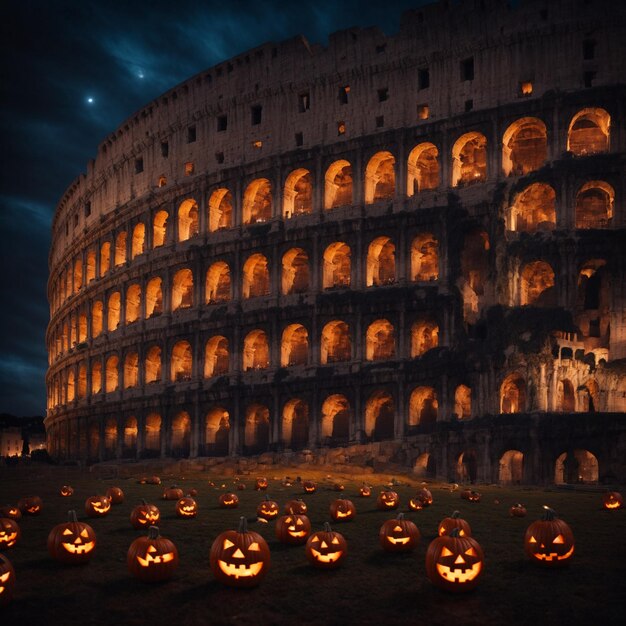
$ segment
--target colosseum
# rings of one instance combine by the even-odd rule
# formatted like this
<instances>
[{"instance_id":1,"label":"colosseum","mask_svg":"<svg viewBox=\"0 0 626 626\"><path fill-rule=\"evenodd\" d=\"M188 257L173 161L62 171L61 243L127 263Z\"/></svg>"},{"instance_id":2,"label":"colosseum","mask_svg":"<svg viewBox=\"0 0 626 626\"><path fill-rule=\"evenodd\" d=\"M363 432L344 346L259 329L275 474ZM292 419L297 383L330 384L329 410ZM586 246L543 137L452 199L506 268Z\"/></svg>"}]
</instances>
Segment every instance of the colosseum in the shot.
<instances>
[{"instance_id":1,"label":"colosseum","mask_svg":"<svg viewBox=\"0 0 626 626\"><path fill-rule=\"evenodd\" d=\"M438 2L403 14L398 33L389 37L375 27L335 32L324 47L299 37L254 48L186 80L143 107L101 142L96 156L62 196L55 213L50 257L46 430L52 457L89 463L112 460L256 456L257 460L404 466L422 476L452 480L531 484L626 481L626 11L622 2L574 0L523 0L513 9L503 0L464 0L460 3Z\"/></svg>"}]
</instances>

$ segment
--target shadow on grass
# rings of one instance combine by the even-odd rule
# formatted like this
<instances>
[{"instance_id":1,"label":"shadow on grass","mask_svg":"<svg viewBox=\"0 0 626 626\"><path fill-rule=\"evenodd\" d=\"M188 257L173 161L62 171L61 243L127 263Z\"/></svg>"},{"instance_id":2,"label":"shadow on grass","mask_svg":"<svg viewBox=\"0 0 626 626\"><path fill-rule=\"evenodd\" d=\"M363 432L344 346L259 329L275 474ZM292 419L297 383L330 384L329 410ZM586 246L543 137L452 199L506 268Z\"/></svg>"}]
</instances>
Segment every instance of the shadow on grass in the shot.
<instances>
[{"instance_id":1,"label":"shadow on grass","mask_svg":"<svg viewBox=\"0 0 626 626\"><path fill-rule=\"evenodd\" d=\"M60 572L68 567L54 560L50 556L49 558L38 559L26 562L24 565L31 569L40 571L51 572ZM77 566L69 566L72 567L83 567L89 563L85 563L85 564Z\"/></svg>"}]
</instances>

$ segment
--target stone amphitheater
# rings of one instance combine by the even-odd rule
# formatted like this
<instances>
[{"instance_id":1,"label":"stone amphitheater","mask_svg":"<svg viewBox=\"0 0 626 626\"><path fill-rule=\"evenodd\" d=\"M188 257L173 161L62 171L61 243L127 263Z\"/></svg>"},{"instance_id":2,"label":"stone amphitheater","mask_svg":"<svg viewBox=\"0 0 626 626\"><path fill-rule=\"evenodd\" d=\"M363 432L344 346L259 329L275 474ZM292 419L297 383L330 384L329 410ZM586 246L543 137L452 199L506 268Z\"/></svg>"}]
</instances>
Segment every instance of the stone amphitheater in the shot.
<instances>
[{"instance_id":1,"label":"stone amphitheater","mask_svg":"<svg viewBox=\"0 0 626 626\"><path fill-rule=\"evenodd\" d=\"M300 37L254 48L188 79L146 105L101 142L95 158L65 192L56 209L50 250L47 404L47 447L54 458L92 463L115 460L260 457L266 462L357 463L364 468L395 464L424 477L519 484L620 482L626 480L626 10L622 2L573 0L523 0L513 9L503 0L434 3L403 14L398 34L389 37L375 27L331 33L326 47Z\"/></svg>"}]
</instances>

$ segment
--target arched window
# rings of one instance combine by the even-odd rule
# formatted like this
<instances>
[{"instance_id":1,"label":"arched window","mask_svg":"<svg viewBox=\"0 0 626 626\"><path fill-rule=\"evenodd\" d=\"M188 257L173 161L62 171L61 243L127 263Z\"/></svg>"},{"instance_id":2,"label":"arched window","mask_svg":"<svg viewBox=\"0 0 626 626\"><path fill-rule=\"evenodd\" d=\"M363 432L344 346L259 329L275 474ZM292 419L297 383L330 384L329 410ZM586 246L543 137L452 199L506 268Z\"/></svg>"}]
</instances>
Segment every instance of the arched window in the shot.
<instances>
[{"instance_id":1,"label":"arched window","mask_svg":"<svg viewBox=\"0 0 626 626\"><path fill-rule=\"evenodd\" d=\"M323 288L328 289L340 287L349 287L351 282L351 249L345 242L333 242L324 250L323 281Z\"/></svg>"},{"instance_id":2,"label":"arched window","mask_svg":"<svg viewBox=\"0 0 626 626\"><path fill-rule=\"evenodd\" d=\"M282 258L282 293L286 295L290 294L305 293L309 288L309 261L307 253L301 248L292 248L285 253Z\"/></svg>"},{"instance_id":3,"label":"arched window","mask_svg":"<svg viewBox=\"0 0 626 626\"><path fill-rule=\"evenodd\" d=\"M509 218L509 230L515 231L534 232L538 230L553 230L556 226L556 213L555 209L556 197L554 189L546 183L533 183L516 195L514 202L510 209Z\"/></svg>"},{"instance_id":4,"label":"arched window","mask_svg":"<svg viewBox=\"0 0 626 626\"><path fill-rule=\"evenodd\" d=\"M75 398L75 374L73 370L70 370L67 376L66 397L68 403L73 401Z\"/></svg>"},{"instance_id":5,"label":"arched window","mask_svg":"<svg viewBox=\"0 0 626 626\"><path fill-rule=\"evenodd\" d=\"M129 324L139 320L141 313L141 286L138 284L130 285L126 293L125 320L126 324Z\"/></svg>"},{"instance_id":6,"label":"arched window","mask_svg":"<svg viewBox=\"0 0 626 626\"><path fill-rule=\"evenodd\" d=\"M368 328L366 334L366 359L370 361L390 359L394 358L395 354L395 344L394 327L387 319L379 319L372 323Z\"/></svg>"},{"instance_id":7,"label":"arched window","mask_svg":"<svg viewBox=\"0 0 626 626\"><path fill-rule=\"evenodd\" d=\"M266 406L258 404L252 404L246 409L244 444L246 448L250 451L258 452L266 450L269 444L269 438L270 418L269 410Z\"/></svg>"},{"instance_id":8,"label":"arched window","mask_svg":"<svg viewBox=\"0 0 626 626\"><path fill-rule=\"evenodd\" d=\"M119 383L119 358L115 355L107 357L105 372L105 393L109 393L117 390Z\"/></svg>"},{"instance_id":9,"label":"arched window","mask_svg":"<svg viewBox=\"0 0 626 626\"><path fill-rule=\"evenodd\" d=\"M438 336L439 330L438 326L435 322L428 320L416 320L411 327L411 357L415 358L424 354L428 351L438 346Z\"/></svg>"},{"instance_id":10,"label":"arched window","mask_svg":"<svg viewBox=\"0 0 626 626\"><path fill-rule=\"evenodd\" d=\"M300 365L306 365L308 360L308 332L305 327L299 324L291 324L283 331L281 345L281 367Z\"/></svg>"},{"instance_id":11,"label":"arched window","mask_svg":"<svg viewBox=\"0 0 626 626\"><path fill-rule=\"evenodd\" d=\"M242 295L244 299L256 297L266 296L270 294L270 278L267 258L261 254L255 253L248 258L245 263L243 269L243 276Z\"/></svg>"},{"instance_id":12,"label":"arched window","mask_svg":"<svg viewBox=\"0 0 626 626\"><path fill-rule=\"evenodd\" d=\"M139 359L137 353L130 353L126 355L124 362L124 388L130 388L138 386L138 367Z\"/></svg>"},{"instance_id":13,"label":"arched window","mask_svg":"<svg viewBox=\"0 0 626 626\"><path fill-rule=\"evenodd\" d=\"M511 124L505 132L503 138L502 166L505 176L520 176L539 169L547 159L547 134L546 127L543 121L537 118L526 117L518 120Z\"/></svg>"},{"instance_id":14,"label":"arched window","mask_svg":"<svg viewBox=\"0 0 626 626\"><path fill-rule=\"evenodd\" d=\"M116 240L114 260L114 265L117 267L122 265L126 263L127 255L127 234L125 231L118 233Z\"/></svg>"},{"instance_id":15,"label":"arched window","mask_svg":"<svg viewBox=\"0 0 626 626\"><path fill-rule=\"evenodd\" d=\"M193 306L194 294L193 275L191 270L187 268L184 268L177 271L174 276L172 283L172 312L180 308L189 308Z\"/></svg>"},{"instance_id":16,"label":"arched window","mask_svg":"<svg viewBox=\"0 0 626 626\"><path fill-rule=\"evenodd\" d=\"M373 392L367 400L365 408L365 430L367 436L372 437L376 440L390 439L394 437L394 427L395 413L393 396L385 391L379 390Z\"/></svg>"},{"instance_id":17,"label":"arched window","mask_svg":"<svg viewBox=\"0 0 626 626\"><path fill-rule=\"evenodd\" d=\"M191 345L188 341L183 340L178 342L173 346L171 356L171 382L190 381L192 377L192 361L193 361Z\"/></svg>"},{"instance_id":18,"label":"arched window","mask_svg":"<svg viewBox=\"0 0 626 626\"><path fill-rule=\"evenodd\" d=\"M231 282L230 269L227 263L223 261L219 261L212 264L207 271L206 277L205 296L207 304L226 302L230 300L231 296Z\"/></svg>"},{"instance_id":19,"label":"arched window","mask_svg":"<svg viewBox=\"0 0 626 626\"><path fill-rule=\"evenodd\" d=\"M145 249L145 226L143 222L139 222L134 226L131 245L131 260L144 253Z\"/></svg>"},{"instance_id":20,"label":"arched window","mask_svg":"<svg viewBox=\"0 0 626 626\"><path fill-rule=\"evenodd\" d=\"M167 228L168 212L161 210L154 215L153 222L153 248L156 248L165 245L167 232Z\"/></svg>"},{"instance_id":21,"label":"arched window","mask_svg":"<svg viewBox=\"0 0 626 626\"><path fill-rule=\"evenodd\" d=\"M85 364L81 363L79 366L77 384L77 394L79 399L84 399L87 395L87 369Z\"/></svg>"},{"instance_id":22,"label":"arched window","mask_svg":"<svg viewBox=\"0 0 626 626\"><path fill-rule=\"evenodd\" d=\"M599 228L609 228L612 221L615 193L613 187L605 182L601 181L589 181L582 186L579 190L576 197L576 228L582 229Z\"/></svg>"},{"instance_id":23,"label":"arched window","mask_svg":"<svg viewBox=\"0 0 626 626\"><path fill-rule=\"evenodd\" d=\"M439 174L438 149L433 143L426 142L420 144L414 148L409 155L407 164L408 168L407 177L407 196L410 197L417 193L422 191L436 189L439 185Z\"/></svg>"},{"instance_id":24,"label":"arched window","mask_svg":"<svg viewBox=\"0 0 626 626\"><path fill-rule=\"evenodd\" d=\"M520 413L526 411L526 384L524 379L519 373L512 373L505 378L500 387L500 407L501 413L505 414Z\"/></svg>"},{"instance_id":25,"label":"arched window","mask_svg":"<svg viewBox=\"0 0 626 626\"><path fill-rule=\"evenodd\" d=\"M87 252L86 263L86 282L87 284L96 279L96 250L91 249Z\"/></svg>"},{"instance_id":26,"label":"arched window","mask_svg":"<svg viewBox=\"0 0 626 626\"><path fill-rule=\"evenodd\" d=\"M100 252L100 277L102 277L108 272L110 268L110 264L111 244L107 241L102 244Z\"/></svg>"},{"instance_id":27,"label":"arched window","mask_svg":"<svg viewBox=\"0 0 626 626\"><path fill-rule=\"evenodd\" d=\"M308 214L312 212L312 188L311 175L308 170L300 168L290 173L286 180L284 188L283 205L283 216L287 219L294 216L304 214Z\"/></svg>"},{"instance_id":28,"label":"arched window","mask_svg":"<svg viewBox=\"0 0 626 626\"><path fill-rule=\"evenodd\" d=\"M368 247L366 275L366 286L377 286L395 283L395 246L393 242L389 237L381 236L372 241Z\"/></svg>"},{"instance_id":29,"label":"arched window","mask_svg":"<svg viewBox=\"0 0 626 626\"><path fill-rule=\"evenodd\" d=\"M269 343L265 332L257 329L247 334L244 340L243 359L243 371L255 369L264 369L270 367L269 352Z\"/></svg>"},{"instance_id":30,"label":"arched window","mask_svg":"<svg viewBox=\"0 0 626 626\"><path fill-rule=\"evenodd\" d=\"M349 162L345 160L338 160L331 164L327 170L325 176L325 197L324 206L326 210L353 204L353 187L352 168Z\"/></svg>"},{"instance_id":31,"label":"arched window","mask_svg":"<svg viewBox=\"0 0 626 626\"><path fill-rule=\"evenodd\" d=\"M229 357L230 359L228 340L222 336L214 336L209 339L206 344L205 349L204 378L209 378L228 374L229 368Z\"/></svg>"},{"instance_id":32,"label":"arched window","mask_svg":"<svg viewBox=\"0 0 626 626\"><path fill-rule=\"evenodd\" d=\"M308 445L309 427L309 407L307 403L300 399L291 399L285 405L283 409L282 430L282 438L285 446L294 450L299 450L304 448Z\"/></svg>"},{"instance_id":33,"label":"arched window","mask_svg":"<svg viewBox=\"0 0 626 626\"><path fill-rule=\"evenodd\" d=\"M438 411L438 402L435 390L431 387L424 386L414 388L409 399L409 413L408 424L412 426L431 424L437 421Z\"/></svg>"},{"instance_id":34,"label":"arched window","mask_svg":"<svg viewBox=\"0 0 626 626\"><path fill-rule=\"evenodd\" d=\"M92 306L91 316L92 328L92 338L98 337L101 333L103 329L103 303L100 301L95 301Z\"/></svg>"},{"instance_id":35,"label":"arched window","mask_svg":"<svg viewBox=\"0 0 626 626\"><path fill-rule=\"evenodd\" d=\"M487 178L487 141L484 135L477 132L471 132L463 135L456 141L453 147L452 152L453 161L452 166L452 187L465 186L480 182L484 182Z\"/></svg>"},{"instance_id":36,"label":"arched window","mask_svg":"<svg viewBox=\"0 0 626 626\"><path fill-rule=\"evenodd\" d=\"M162 281L160 277L154 277L148 281L146 289L146 318L150 318L161 314L163 310Z\"/></svg>"},{"instance_id":37,"label":"arched window","mask_svg":"<svg viewBox=\"0 0 626 626\"><path fill-rule=\"evenodd\" d=\"M215 407L208 412L205 418L205 455L225 456L228 454L229 446L230 418L229 413L222 407Z\"/></svg>"},{"instance_id":38,"label":"arched window","mask_svg":"<svg viewBox=\"0 0 626 626\"><path fill-rule=\"evenodd\" d=\"M471 390L468 386L461 384L455 389L454 406L454 412L458 419L466 419L471 417Z\"/></svg>"},{"instance_id":39,"label":"arched window","mask_svg":"<svg viewBox=\"0 0 626 626\"><path fill-rule=\"evenodd\" d=\"M178 209L178 241L180 242L185 241L195 236L199 233L199 219L197 202L193 199L185 199L180 205Z\"/></svg>"},{"instance_id":40,"label":"arched window","mask_svg":"<svg viewBox=\"0 0 626 626\"><path fill-rule=\"evenodd\" d=\"M339 394L335 394L327 397L322 406L321 436L324 438L332 437L334 439L347 442L349 439L349 433L351 413L350 403L344 395Z\"/></svg>"},{"instance_id":41,"label":"arched window","mask_svg":"<svg viewBox=\"0 0 626 626\"><path fill-rule=\"evenodd\" d=\"M82 258L77 258L74 263L73 282L73 293L77 293L82 287L83 271Z\"/></svg>"},{"instance_id":42,"label":"arched window","mask_svg":"<svg viewBox=\"0 0 626 626\"><path fill-rule=\"evenodd\" d=\"M602 259L593 259L584 263L580 270L578 277L576 306L579 310L588 311L594 311L603 308L609 309L608 303L609 297L609 286L608 276L606 270L606 261Z\"/></svg>"},{"instance_id":43,"label":"arched window","mask_svg":"<svg viewBox=\"0 0 626 626\"><path fill-rule=\"evenodd\" d=\"M439 275L438 252L438 241L431 233L421 233L414 238L411 245L411 279L414 281L428 281L437 280Z\"/></svg>"},{"instance_id":44,"label":"arched window","mask_svg":"<svg viewBox=\"0 0 626 626\"><path fill-rule=\"evenodd\" d=\"M233 213L233 200L231 192L225 188L220 188L213 191L209 200L209 231L214 232L219 230L231 228L233 225L232 219Z\"/></svg>"},{"instance_id":45,"label":"arched window","mask_svg":"<svg viewBox=\"0 0 626 626\"><path fill-rule=\"evenodd\" d=\"M321 341L321 363L325 364L329 363L350 361L352 352L351 345L351 339L348 324L339 320L335 320L326 324L322 330Z\"/></svg>"},{"instance_id":46,"label":"arched window","mask_svg":"<svg viewBox=\"0 0 626 626\"><path fill-rule=\"evenodd\" d=\"M78 342L85 342L87 339L87 317L85 313L80 313L78 320Z\"/></svg>"},{"instance_id":47,"label":"arched window","mask_svg":"<svg viewBox=\"0 0 626 626\"><path fill-rule=\"evenodd\" d=\"M91 388L92 394L96 394L101 392L102 388L102 366L100 361L94 361L91 366L92 382Z\"/></svg>"},{"instance_id":48,"label":"arched window","mask_svg":"<svg viewBox=\"0 0 626 626\"><path fill-rule=\"evenodd\" d=\"M370 204L385 200L392 200L395 195L395 158L390 152L382 151L373 155L369 161L365 173L365 203Z\"/></svg>"},{"instance_id":49,"label":"arched window","mask_svg":"<svg viewBox=\"0 0 626 626\"><path fill-rule=\"evenodd\" d=\"M554 272L549 264L543 261L537 261L526 264L521 270L520 305L553 306L556 304L554 290Z\"/></svg>"},{"instance_id":50,"label":"arched window","mask_svg":"<svg viewBox=\"0 0 626 626\"><path fill-rule=\"evenodd\" d=\"M269 180L263 178L252 181L248 186L244 194L243 205L243 224L254 224L269 221L272 217L272 189Z\"/></svg>"},{"instance_id":51,"label":"arched window","mask_svg":"<svg viewBox=\"0 0 626 626\"><path fill-rule=\"evenodd\" d=\"M162 366L161 349L159 346L155 345L149 348L146 354L145 363L145 380L146 384L153 383L157 383L161 382L161 370Z\"/></svg>"},{"instance_id":52,"label":"arched window","mask_svg":"<svg viewBox=\"0 0 626 626\"><path fill-rule=\"evenodd\" d=\"M189 456L190 452L191 422L189 414L185 411L181 411L174 416L171 423L171 455L175 458L185 458Z\"/></svg>"},{"instance_id":53,"label":"arched window","mask_svg":"<svg viewBox=\"0 0 626 626\"><path fill-rule=\"evenodd\" d=\"M107 307L107 331L114 331L118 328L120 323L121 301L120 292L113 292L109 297Z\"/></svg>"},{"instance_id":54,"label":"arched window","mask_svg":"<svg viewBox=\"0 0 626 626\"><path fill-rule=\"evenodd\" d=\"M610 116L606 110L599 108L585 108L577 113L573 118L569 126L567 148L572 153L577 156L585 156L609 151L610 128L611 120Z\"/></svg>"},{"instance_id":55,"label":"arched window","mask_svg":"<svg viewBox=\"0 0 626 626\"><path fill-rule=\"evenodd\" d=\"M574 388L570 380L566 379L558 380L557 389L556 410L558 411L571 413L576 411L575 402L575 393Z\"/></svg>"}]
</instances>

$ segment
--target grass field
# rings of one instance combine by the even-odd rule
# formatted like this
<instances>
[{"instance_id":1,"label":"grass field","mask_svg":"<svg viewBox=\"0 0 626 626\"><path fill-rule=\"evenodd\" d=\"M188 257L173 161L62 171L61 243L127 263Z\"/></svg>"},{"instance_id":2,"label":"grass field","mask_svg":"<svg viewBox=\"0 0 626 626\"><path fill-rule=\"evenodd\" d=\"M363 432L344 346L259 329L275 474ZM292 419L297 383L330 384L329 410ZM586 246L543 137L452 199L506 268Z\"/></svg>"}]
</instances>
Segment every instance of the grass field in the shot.
<instances>
[{"instance_id":1,"label":"grass field","mask_svg":"<svg viewBox=\"0 0 626 626\"><path fill-rule=\"evenodd\" d=\"M273 524L252 523L250 527L263 535L271 548L271 569L261 586L250 590L229 589L214 581L207 559L212 540L223 530L236 527L240 514L252 519L263 494L253 490L254 477L241 477L247 488L237 492L241 502L237 510L218 509L217 500L223 483L232 491L235 480L205 473L164 479L164 484L198 489L199 516L191 521L176 518L173 503L160 500L163 487L137 484L135 480L100 480L75 468L33 467L29 468L0 468L0 504L15 504L21 495L40 494L45 508L39 517L21 518L22 538L18 545L5 553L16 569L17 583L14 602L0 611L2 625L193 624L490 624L614 624L623 613L626 594L626 511L605 512L601 507L601 493L475 486L484 496L479 504L468 503L444 484L431 483L434 505L419 512L408 512L407 503L416 486L397 486L402 503L399 509L420 528L422 539L414 553L393 555L383 552L378 543L379 527L395 514L376 510L376 495L389 476L370 476L373 498L358 498L359 482L346 480L342 496L352 499L358 511L355 521L332 525L348 539L348 557L342 569L327 572L314 569L307 563L303 546L289 547L277 542ZM425 576L425 549L435 536L438 522L457 508L469 523L485 554L485 571L480 586L472 593L453 595L435 589ZM135 580L126 569L126 553L131 542L143 533L130 527L129 512L143 497L161 508L160 533L177 543L181 563L173 580L152 586ZM113 508L107 517L87 521L97 531L97 551L89 564L75 567L61 565L50 558L45 545L50 528L66 519L68 509L75 508L81 521L87 520L83 505L88 496L102 493L115 484L125 490L126 502ZM541 515L541 506L548 503L572 527L577 544L571 565L561 570L545 570L526 560L521 542L527 525ZM320 480L317 493L304 495L299 483L287 488L272 477L297 476L294 470L273 470L267 494L282 506L288 498L303 496L315 531L329 520L328 504L340 494L332 490L332 480ZM523 502L530 512L526 518L511 518L507 511L514 502ZM73 497L60 498L58 489L67 482L75 488ZM314 475L300 471L303 480Z\"/></svg>"}]
</instances>

